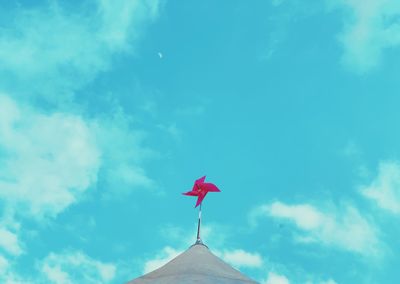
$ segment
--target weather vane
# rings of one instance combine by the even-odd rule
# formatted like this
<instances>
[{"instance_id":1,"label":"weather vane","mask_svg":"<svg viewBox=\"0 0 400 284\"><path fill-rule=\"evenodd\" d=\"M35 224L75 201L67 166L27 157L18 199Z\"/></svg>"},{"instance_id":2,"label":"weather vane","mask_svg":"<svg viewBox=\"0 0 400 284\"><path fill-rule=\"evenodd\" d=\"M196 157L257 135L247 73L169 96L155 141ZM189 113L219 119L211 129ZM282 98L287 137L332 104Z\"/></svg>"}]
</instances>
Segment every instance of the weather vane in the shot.
<instances>
[{"instance_id":1,"label":"weather vane","mask_svg":"<svg viewBox=\"0 0 400 284\"><path fill-rule=\"evenodd\" d=\"M202 202L208 192L220 192L220 190L213 184L204 182L206 177L207 176L204 176L199 179L196 180L193 186L192 190L181 194L191 196L197 196L198 198L196 203L195 208L199 206L200 204L199 211L199 212L197 234L196 244L202 244L200 234L201 216L201 212Z\"/></svg>"}]
</instances>

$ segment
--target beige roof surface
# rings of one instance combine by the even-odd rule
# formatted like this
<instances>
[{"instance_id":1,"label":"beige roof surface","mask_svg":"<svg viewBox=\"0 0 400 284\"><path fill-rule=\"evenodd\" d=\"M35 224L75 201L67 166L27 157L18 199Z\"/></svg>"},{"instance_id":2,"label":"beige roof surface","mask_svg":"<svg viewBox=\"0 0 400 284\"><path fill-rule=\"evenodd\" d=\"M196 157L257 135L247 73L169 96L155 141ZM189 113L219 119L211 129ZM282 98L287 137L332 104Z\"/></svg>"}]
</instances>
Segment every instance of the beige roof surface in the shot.
<instances>
[{"instance_id":1,"label":"beige roof surface","mask_svg":"<svg viewBox=\"0 0 400 284\"><path fill-rule=\"evenodd\" d=\"M147 283L158 284L173 284L194 283L233 284L258 283L245 276L235 269L231 267L216 256L203 244L196 244L160 268L141 277L128 282L127 284L143 284Z\"/></svg>"}]
</instances>

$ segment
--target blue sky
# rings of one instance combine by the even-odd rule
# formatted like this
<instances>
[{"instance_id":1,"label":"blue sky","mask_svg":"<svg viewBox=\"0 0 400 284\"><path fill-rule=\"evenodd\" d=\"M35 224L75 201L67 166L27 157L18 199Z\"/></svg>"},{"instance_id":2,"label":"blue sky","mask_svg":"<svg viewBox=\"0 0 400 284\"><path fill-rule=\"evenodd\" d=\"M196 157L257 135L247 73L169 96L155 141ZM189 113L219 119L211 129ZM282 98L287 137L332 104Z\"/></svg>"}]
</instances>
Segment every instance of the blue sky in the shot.
<instances>
[{"instance_id":1,"label":"blue sky","mask_svg":"<svg viewBox=\"0 0 400 284\"><path fill-rule=\"evenodd\" d=\"M191 188L194 180L204 175L223 191L207 195L203 208L203 238L214 253L262 284L309 283L324 284L347 283L398 283L400 220L400 135L399 128L400 4L395 0L335 0L313 1L285 0L225 1L109 0L65 1L20 1L1 1L0 15L0 283L122 283L158 267L187 248L195 240L197 211L193 208L195 199L180 195Z\"/></svg>"}]
</instances>

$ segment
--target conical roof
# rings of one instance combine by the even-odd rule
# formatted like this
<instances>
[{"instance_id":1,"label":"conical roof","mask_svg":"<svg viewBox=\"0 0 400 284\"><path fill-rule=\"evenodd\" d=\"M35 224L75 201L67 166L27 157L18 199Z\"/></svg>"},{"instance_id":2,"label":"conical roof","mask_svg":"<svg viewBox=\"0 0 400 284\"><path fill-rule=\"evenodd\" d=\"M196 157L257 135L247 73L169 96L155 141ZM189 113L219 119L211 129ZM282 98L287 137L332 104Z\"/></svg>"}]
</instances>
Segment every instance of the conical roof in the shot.
<instances>
[{"instance_id":1,"label":"conical roof","mask_svg":"<svg viewBox=\"0 0 400 284\"><path fill-rule=\"evenodd\" d=\"M230 266L213 254L210 251L205 245L199 243L192 246L187 250L160 268L143 276L126 283L129 284L145 284L149 283L154 284L166 284L201 283L208 284L208 283L233 284L258 283L245 276L235 269Z\"/></svg>"}]
</instances>

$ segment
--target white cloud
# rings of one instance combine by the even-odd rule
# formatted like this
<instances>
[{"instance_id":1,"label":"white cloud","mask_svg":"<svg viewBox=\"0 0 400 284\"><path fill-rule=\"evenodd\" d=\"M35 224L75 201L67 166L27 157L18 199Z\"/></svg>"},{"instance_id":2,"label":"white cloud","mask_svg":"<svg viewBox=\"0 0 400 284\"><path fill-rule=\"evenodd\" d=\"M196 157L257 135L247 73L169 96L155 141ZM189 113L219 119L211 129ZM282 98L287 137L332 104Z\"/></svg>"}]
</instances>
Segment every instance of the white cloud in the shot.
<instances>
[{"instance_id":1,"label":"white cloud","mask_svg":"<svg viewBox=\"0 0 400 284\"><path fill-rule=\"evenodd\" d=\"M20 242L16 233L12 232L8 229L0 227L0 248L1 248L11 255L16 256L20 255L23 251L21 247Z\"/></svg>"},{"instance_id":2,"label":"white cloud","mask_svg":"<svg viewBox=\"0 0 400 284\"><path fill-rule=\"evenodd\" d=\"M51 267L47 265L44 265L43 269L42 267L43 272L47 277L50 282L51 280L51 283L60 284L68 283L72 283L67 272L62 271L60 267Z\"/></svg>"},{"instance_id":3,"label":"white cloud","mask_svg":"<svg viewBox=\"0 0 400 284\"><path fill-rule=\"evenodd\" d=\"M97 185L100 171L105 184L110 185L110 191L129 188L150 187L154 183L146 174L140 163L150 152L142 147L143 135L132 129L128 116L121 114L114 116L88 117L66 111L72 104L63 103L73 97L78 99L76 91L96 77L99 73L110 68L114 54L132 52L144 25L158 16L159 0L89 0L80 3L73 7L58 1L52 1L42 4L24 6L9 11L10 21L6 21L0 30L0 88L7 91L7 95L0 94L0 198L5 214L9 214L11 219L22 217L33 217L37 220L55 216L83 198L89 189ZM59 255L53 254L48 257L42 268L48 278L57 283L107 283L115 273L115 266L101 263L79 253L64 254L67 260L58 259ZM0 245L7 253L17 256L23 252L18 237L18 230L0 229ZM33 283L25 280L10 270L6 275L0 275L0 283ZM74 278L80 273L71 273L69 269L77 263L89 272L78 281ZM32 101L47 106L46 110L27 104ZM24 98L24 103L20 101L22 95L36 96L33 100ZM89 270L96 272L94 277Z\"/></svg>"},{"instance_id":4,"label":"white cloud","mask_svg":"<svg viewBox=\"0 0 400 284\"><path fill-rule=\"evenodd\" d=\"M320 243L324 245L333 246L349 251L363 255L379 255L381 251L381 244L377 235L377 229L365 218L361 215L357 209L349 205L341 209L337 209L330 212L321 210L309 204L289 205L279 202L275 202L271 204L258 207L253 213L259 217L264 216L287 220L295 224L303 233L296 237L296 241L306 243Z\"/></svg>"},{"instance_id":5,"label":"white cloud","mask_svg":"<svg viewBox=\"0 0 400 284\"><path fill-rule=\"evenodd\" d=\"M9 284L29 284L36 283L38 282L31 280L33 279L25 279L19 275L20 274L15 271L14 272L14 267L15 263L9 259L0 254L0 283Z\"/></svg>"},{"instance_id":6,"label":"white cloud","mask_svg":"<svg viewBox=\"0 0 400 284\"><path fill-rule=\"evenodd\" d=\"M123 113L118 112L113 117L101 118L95 121L93 127L95 131L97 143L102 152L102 160L103 166L101 167L99 175L103 180L106 197L120 197L125 195L138 188L151 188L156 184L146 173L142 165L142 162L153 155L151 150L143 146L142 142L146 135L139 131L133 130L132 121Z\"/></svg>"},{"instance_id":7,"label":"white cloud","mask_svg":"<svg viewBox=\"0 0 400 284\"><path fill-rule=\"evenodd\" d=\"M2 155L0 157L0 198L6 201L6 206L15 206L19 215L30 215L40 218L44 216L54 216L76 201L96 180L97 171L100 165L100 153L96 145L93 134L89 126L81 117L63 113L47 114L41 114L26 106L21 106L6 96L0 96L0 147Z\"/></svg>"},{"instance_id":8,"label":"white cloud","mask_svg":"<svg viewBox=\"0 0 400 284\"><path fill-rule=\"evenodd\" d=\"M33 215L39 218L45 216L54 216L78 200L88 188L95 184L100 169L108 188L120 187L122 191L128 191L133 187L150 187L154 182L147 176L140 163L148 151L141 146L141 133L132 132L126 116L120 113L115 117L106 117L88 120L80 116L62 111L44 112L33 107L22 106L8 96L0 95L0 199L6 201L6 206L21 209L17 212L22 215ZM108 68L114 53L131 51L143 25L158 16L159 0L123 1L97 0L92 2L81 3L74 12L55 1L48 6L37 6L27 9L20 8L12 12L12 21L0 30L0 86L5 89L12 86L14 98L23 89L22 93L41 96L41 100L62 101L83 84L91 80L100 72ZM59 104L58 109L65 109L65 104Z\"/></svg>"},{"instance_id":9,"label":"white cloud","mask_svg":"<svg viewBox=\"0 0 400 284\"><path fill-rule=\"evenodd\" d=\"M85 283L89 284L112 283L116 278L117 266L112 263L107 263L94 259L79 251L68 251L58 254L54 253L50 253L43 259L37 262L34 270L29 277L25 277L17 271L15 264L1 255L0 256L0 282L7 284L23 284L42 283L65 284Z\"/></svg>"},{"instance_id":10,"label":"white cloud","mask_svg":"<svg viewBox=\"0 0 400 284\"><path fill-rule=\"evenodd\" d=\"M29 213L38 215L45 214L54 216L76 201L83 191L94 184L99 168L106 184L105 188L120 188L119 192L129 192L131 188L152 186L153 182L146 174L141 165L142 157L150 152L141 145L143 135L133 131L128 118L123 114L86 120L75 114L68 114L65 110L70 104L57 104L77 95L75 91L88 82L92 81L98 73L109 68L113 56L121 52L132 52L144 25L157 17L160 5L158 0L141 0L135 1L115 0L94 0L80 3L74 10L59 2L16 9L11 12L13 20L6 24L0 31L0 86L4 89L11 89L14 97L26 93L40 97L40 101L50 101L49 105L63 111L43 113L33 108L21 108L15 101L3 96L2 101L8 104L0 106L0 123L3 131L0 135L9 135L8 142L0 141L0 151L5 151L8 156L0 156L3 160L4 178L0 172L0 198L27 205ZM39 198L38 192L45 194Z\"/></svg>"},{"instance_id":11,"label":"white cloud","mask_svg":"<svg viewBox=\"0 0 400 284\"><path fill-rule=\"evenodd\" d=\"M217 251L216 254L218 255L224 260L233 266L239 268L244 267L255 268L261 268L263 263L261 255L257 253L252 253L245 251L241 249L234 249L232 250L225 250L219 253Z\"/></svg>"},{"instance_id":12,"label":"white cloud","mask_svg":"<svg viewBox=\"0 0 400 284\"><path fill-rule=\"evenodd\" d=\"M329 2L345 9L345 14L344 29L339 38L344 48L343 62L355 70L362 73L370 70L378 65L385 49L393 47L398 47L400 44L400 22L397 20L400 15L400 2L396 0L330 0Z\"/></svg>"},{"instance_id":13,"label":"white cloud","mask_svg":"<svg viewBox=\"0 0 400 284\"><path fill-rule=\"evenodd\" d=\"M155 183L146 174L140 163L152 153L142 146L142 133L132 131L128 117L120 113L114 117L89 120L77 115L59 112L51 114L42 113L27 106L19 105L9 97L1 95L0 103L0 198L6 202L5 206L19 215L34 217L38 219L45 217L53 217L81 199L89 188L96 186L99 174L106 189L105 194L112 196L121 196L139 187L143 188L150 187Z\"/></svg>"},{"instance_id":14,"label":"white cloud","mask_svg":"<svg viewBox=\"0 0 400 284\"><path fill-rule=\"evenodd\" d=\"M271 215L276 217L292 219L300 228L307 230L312 230L318 228L324 221L324 215L322 214L312 206L306 204L304 205L298 205L290 206L277 202L267 207L267 209Z\"/></svg>"},{"instance_id":15,"label":"white cloud","mask_svg":"<svg viewBox=\"0 0 400 284\"><path fill-rule=\"evenodd\" d=\"M9 265L9 262L4 256L0 255L0 275L4 275L8 269Z\"/></svg>"},{"instance_id":16,"label":"white cloud","mask_svg":"<svg viewBox=\"0 0 400 284\"><path fill-rule=\"evenodd\" d=\"M337 282L332 279L331 279L324 281L318 283L321 284L337 284Z\"/></svg>"},{"instance_id":17,"label":"white cloud","mask_svg":"<svg viewBox=\"0 0 400 284\"><path fill-rule=\"evenodd\" d=\"M86 119L78 115L60 112L47 113L17 102L6 95L0 95L0 199L2 203L4 216L0 225L0 249L15 257L23 252L19 236L19 224L14 221L17 217L33 217L36 221L55 216L73 204L81 200L90 188L96 185L101 170L103 180L108 186L108 193L119 194L123 191L132 190L139 186L144 187L149 186L153 183L141 166L141 161L149 156L149 151L142 147L142 134L132 130L127 115L119 114L114 117L103 117L95 119ZM38 283L109 283L115 272L115 267L97 262L90 264L82 260L82 266L96 265L96 275L92 275L88 268L84 275L70 272L64 264L56 265L44 264L41 271L46 274L46 279ZM8 269L7 273L0 273L0 283L37 283L31 279L25 279L16 272L9 268L9 264L0 259L0 269ZM77 282L78 276L84 279ZM128 171L121 171L124 167ZM68 261L73 261L71 256ZM55 257L49 257L49 261Z\"/></svg>"},{"instance_id":18,"label":"white cloud","mask_svg":"<svg viewBox=\"0 0 400 284\"><path fill-rule=\"evenodd\" d=\"M94 259L78 251L74 251L72 252L67 252L59 254L51 253L43 260L39 264L43 277L56 284L91 283L108 283L114 279L116 272L116 265L109 263L104 263Z\"/></svg>"},{"instance_id":19,"label":"white cloud","mask_svg":"<svg viewBox=\"0 0 400 284\"><path fill-rule=\"evenodd\" d=\"M394 214L400 214L400 163L391 161L387 161L383 162L379 165L379 170L378 174L369 185L362 187L360 190L363 196L375 202L381 208L390 212Z\"/></svg>"},{"instance_id":20,"label":"white cloud","mask_svg":"<svg viewBox=\"0 0 400 284\"><path fill-rule=\"evenodd\" d=\"M286 275L280 274L275 271L270 271L266 279L260 281L260 284L284 284L295 283L316 284L337 284L337 282L330 278L327 280L323 280L319 279L310 274L306 276L306 277L310 279L311 277L311 280L304 281L304 275L303 278L302 276L303 280L298 279L290 281L288 277Z\"/></svg>"},{"instance_id":21,"label":"white cloud","mask_svg":"<svg viewBox=\"0 0 400 284\"><path fill-rule=\"evenodd\" d=\"M119 1L103 0L98 0L99 4L99 9L102 19L102 25L99 31L100 37L111 48L125 48L129 41L137 38L139 31L137 30L132 30L132 26L136 28L142 24L143 20L152 20L158 16L159 8L159 0L128 1L118 0Z\"/></svg>"},{"instance_id":22,"label":"white cloud","mask_svg":"<svg viewBox=\"0 0 400 284\"><path fill-rule=\"evenodd\" d=\"M283 275L278 274L274 272L269 272L267 279L261 282L263 284L288 284L290 283L287 277Z\"/></svg>"},{"instance_id":23,"label":"white cloud","mask_svg":"<svg viewBox=\"0 0 400 284\"><path fill-rule=\"evenodd\" d=\"M143 25L156 17L158 13L159 5L158 0L127 1L121 0L98 0L92 2L93 6L88 10L89 2L81 3L73 13L56 2L48 7L41 6L29 9L17 9L13 16L14 20L0 31L0 79L0 83L9 88L9 82L14 82L13 90L17 89L44 97L53 101L63 100L74 91L89 81L100 72L108 69L114 54L121 52L128 52L132 50L133 44L140 34ZM18 88L14 87L18 83Z\"/></svg>"}]
</instances>

